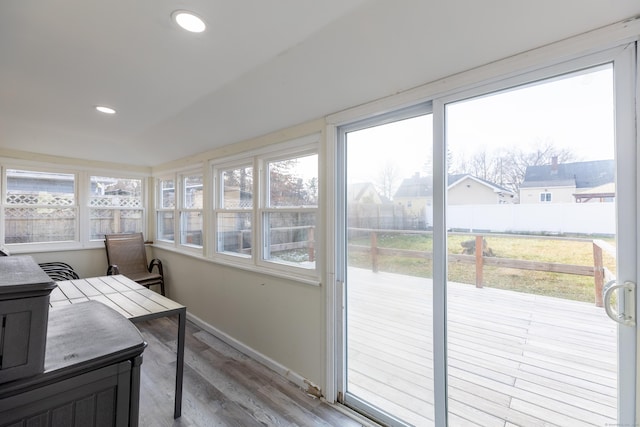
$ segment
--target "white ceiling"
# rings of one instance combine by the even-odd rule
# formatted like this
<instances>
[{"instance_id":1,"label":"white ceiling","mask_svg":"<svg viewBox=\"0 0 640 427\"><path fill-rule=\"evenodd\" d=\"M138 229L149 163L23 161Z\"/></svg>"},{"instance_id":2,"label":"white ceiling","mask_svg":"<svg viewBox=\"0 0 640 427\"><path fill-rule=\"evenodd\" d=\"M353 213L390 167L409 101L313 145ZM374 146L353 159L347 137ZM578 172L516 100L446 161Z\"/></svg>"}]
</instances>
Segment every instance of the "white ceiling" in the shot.
<instances>
[{"instance_id":1,"label":"white ceiling","mask_svg":"<svg viewBox=\"0 0 640 427\"><path fill-rule=\"evenodd\" d=\"M17 0L0 2L0 148L144 166L154 166L324 116L508 56L640 14L639 0L547 0L527 1L499 0L294 0ZM169 15L176 9L190 9L206 19L208 30L201 34L186 33L173 25ZM95 104L107 104L119 110L115 116L103 116L92 110Z\"/></svg>"}]
</instances>

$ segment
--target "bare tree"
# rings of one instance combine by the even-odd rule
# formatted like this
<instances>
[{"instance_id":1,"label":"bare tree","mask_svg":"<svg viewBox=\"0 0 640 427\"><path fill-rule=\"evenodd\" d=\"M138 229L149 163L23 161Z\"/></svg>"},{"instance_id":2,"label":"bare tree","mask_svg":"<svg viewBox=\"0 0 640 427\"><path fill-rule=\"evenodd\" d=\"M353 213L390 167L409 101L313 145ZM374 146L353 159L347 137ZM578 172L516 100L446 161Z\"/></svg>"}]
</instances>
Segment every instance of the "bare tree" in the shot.
<instances>
[{"instance_id":1,"label":"bare tree","mask_svg":"<svg viewBox=\"0 0 640 427\"><path fill-rule=\"evenodd\" d=\"M559 148L550 142L540 142L534 150L526 150L515 146L511 148L492 152L480 151L468 158L461 154L452 169L454 173L467 173L502 186L517 194L524 179L527 167L551 164L555 156L559 164L576 160L576 155L569 150Z\"/></svg>"},{"instance_id":2,"label":"bare tree","mask_svg":"<svg viewBox=\"0 0 640 427\"><path fill-rule=\"evenodd\" d=\"M525 151L516 147L506 152L502 161L504 168L503 170L505 178L504 186L510 190L517 193L525 177L526 170L528 166L537 166L551 164L555 156L558 163L565 163L575 161L577 155L566 149L562 149L555 147L552 143L547 142L539 145L534 151Z\"/></svg>"},{"instance_id":3,"label":"bare tree","mask_svg":"<svg viewBox=\"0 0 640 427\"><path fill-rule=\"evenodd\" d=\"M378 192L385 197L390 200L395 192L399 178L400 172L397 164L390 160L387 160L384 165L380 170L377 181L375 185Z\"/></svg>"}]
</instances>

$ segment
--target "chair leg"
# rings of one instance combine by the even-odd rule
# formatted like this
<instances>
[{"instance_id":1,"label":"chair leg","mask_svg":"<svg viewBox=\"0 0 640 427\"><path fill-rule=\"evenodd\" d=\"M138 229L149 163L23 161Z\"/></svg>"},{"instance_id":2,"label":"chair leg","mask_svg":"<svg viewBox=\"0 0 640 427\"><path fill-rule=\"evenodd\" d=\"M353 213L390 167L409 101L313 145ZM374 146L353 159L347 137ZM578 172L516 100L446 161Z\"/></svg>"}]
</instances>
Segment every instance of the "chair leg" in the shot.
<instances>
[{"instance_id":1,"label":"chair leg","mask_svg":"<svg viewBox=\"0 0 640 427\"><path fill-rule=\"evenodd\" d=\"M160 284L161 288L161 295L164 296L165 296L165 291L164 280L161 280Z\"/></svg>"}]
</instances>

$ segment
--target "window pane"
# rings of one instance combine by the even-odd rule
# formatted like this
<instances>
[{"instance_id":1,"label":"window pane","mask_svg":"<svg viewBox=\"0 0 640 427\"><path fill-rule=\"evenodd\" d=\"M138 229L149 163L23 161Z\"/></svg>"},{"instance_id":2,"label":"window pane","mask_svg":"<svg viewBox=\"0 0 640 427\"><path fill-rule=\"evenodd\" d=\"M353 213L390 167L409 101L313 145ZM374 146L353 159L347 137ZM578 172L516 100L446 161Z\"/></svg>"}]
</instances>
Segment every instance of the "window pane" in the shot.
<instances>
[{"instance_id":1,"label":"window pane","mask_svg":"<svg viewBox=\"0 0 640 427\"><path fill-rule=\"evenodd\" d=\"M142 183L141 179L134 179L91 176L91 198L90 203L91 207L117 207L142 208Z\"/></svg>"},{"instance_id":2,"label":"window pane","mask_svg":"<svg viewBox=\"0 0 640 427\"><path fill-rule=\"evenodd\" d=\"M175 185L174 180L170 179L165 180L160 180L160 185L159 206L162 208L175 208Z\"/></svg>"},{"instance_id":3,"label":"window pane","mask_svg":"<svg viewBox=\"0 0 640 427\"><path fill-rule=\"evenodd\" d=\"M92 240L103 239L105 234L143 231L143 215L142 180L138 179L116 178L111 177L91 176L90 216Z\"/></svg>"},{"instance_id":4,"label":"window pane","mask_svg":"<svg viewBox=\"0 0 640 427\"><path fill-rule=\"evenodd\" d=\"M75 177L73 174L51 173L9 169L7 172L7 204L20 205L72 206L75 202Z\"/></svg>"},{"instance_id":5,"label":"window pane","mask_svg":"<svg viewBox=\"0 0 640 427\"><path fill-rule=\"evenodd\" d=\"M278 161L268 162L269 180L269 207L313 207L317 206L318 193L318 157L316 153L312 155Z\"/></svg>"},{"instance_id":6,"label":"window pane","mask_svg":"<svg viewBox=\"0 0 640 427\"><path fill-rule=\"evenodd\" d=\"M27 207L12 207L5 209L5 243L25 243L52 242L75 241L76 220L76 208L61 208L49 207L45 208Z\"/></svg>"},{"instance_id":7,"label":"window pane","mask_svg":"<svg viewBox=\"0 0 640 427\"><path fill-rule=\"evenodd\" d=\"M221 208L228 209L251 209L253 206L253 169L250 167L242 167L223 171L221 175L224 184L222 205Z\"/></svg>"},{"instance_id":8,"label":"window pane","mask_svg":"<svg viewBox=\"0 0 640 427\"><path fill-rule=\"evenodd\" d=\"M201 212L181 212L181 244L184 244L198 246L202 247L202 230L203 218Z\"/></svg>"},{"instance_id":9,"label":"window pane","mask_svg":"<svg viewBox=\"0 0 640 427\"><path fill-rule=\"evenodd\" d=\"M91 240L104 239L105 234L143 232L143 210L121 209L91 209L90 215L91 229Z\"/></svg>"},{"instance_id":10,"label":"window pane","mask_svg":"<svg viewBox=\"0 0 640 427\"><path fill-rule=\"evenodd\" d=\"M252 253L252 236L251 229L252 213L221 213L217 215L217 252L230 253L250 257Z\"/></svg>"},{"instance_id":11,"label":"window pane","mask_svg":"<svg viewBox=\"0 0 640 427\"><path fill-rule=\"evenodd\" d=\"M189 209L203 209L203 179L202 175L192 175L184 177L184 208Z\"/></svg>"},{"instance_id":12,"label":"window pane","mask_svg":"<svg viewBox=\"0 0 640 427\"><path fill-rule=\"evenodd\" d=\"M75 207L75 174L67 174L8 169L7 174L7 185L6 204L15 207L5 208L5 243L26 243L76 241L76 231L77 211Z\"/></svg>"},{"instance_id":13,"label":"window pane","mask_svg":"<svg viewBox=\"0 0 640 427\"><path fill-rule=\"evenodd\" d=\"M159 240L171 241L172 243L174 240L174 211L163 211L157 213L157 236Z\"/></svg>"},{"instance_id":14,"label":"window pane","mask_svg":"<svg viewBox=\"0 0 640 427\"><path fill-rule=\"evenodd\" d=\"M316 214L311 212L280 213L271 212L266 214L266 220L265 222L268 226L268 240L265 250L265 260L294 265L305 268L315 269L315 241L314 237L316 218Z\"/></svg>"}]
</instances>

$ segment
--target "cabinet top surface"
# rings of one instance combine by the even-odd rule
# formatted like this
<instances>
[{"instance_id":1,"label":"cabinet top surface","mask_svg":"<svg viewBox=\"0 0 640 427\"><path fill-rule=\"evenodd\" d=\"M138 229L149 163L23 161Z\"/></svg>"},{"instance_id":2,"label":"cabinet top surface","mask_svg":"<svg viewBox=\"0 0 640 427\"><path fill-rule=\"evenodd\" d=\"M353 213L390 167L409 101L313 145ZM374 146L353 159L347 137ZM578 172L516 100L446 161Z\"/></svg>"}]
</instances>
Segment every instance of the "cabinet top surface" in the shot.
<instances>
[{"instance_id":1,"label":"cabinet top surface","mask_svg":"<svg viewBox=\"0 0 640 427\"><path fill-rule=\"evenodd\" d=\"M119 357L119 355L140 354L144 348L145 343L138 329L127 319L102 303L95 301L89 301L50 309L47 336L45 363L45 372L63 368L69 365L79 365L103 358Z\"/></svg>"},{"instance_id":2,"label":"cabinet top surface","mask_svg":"<svg viewBox=\"0 0 640 427\"><path fill-rule=\"evenodd\" d=\"M40 267L31 256L6 256L0 258L0 298L5 294L11 294L23 292L27 293L36 291L49 292L56 287L55 283Z\"/></svg>"}]
</instances>

